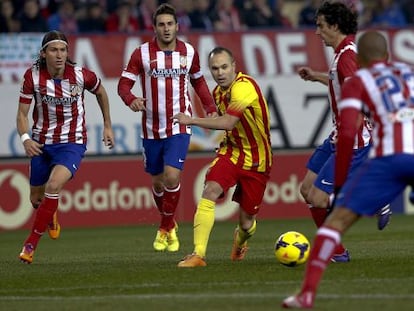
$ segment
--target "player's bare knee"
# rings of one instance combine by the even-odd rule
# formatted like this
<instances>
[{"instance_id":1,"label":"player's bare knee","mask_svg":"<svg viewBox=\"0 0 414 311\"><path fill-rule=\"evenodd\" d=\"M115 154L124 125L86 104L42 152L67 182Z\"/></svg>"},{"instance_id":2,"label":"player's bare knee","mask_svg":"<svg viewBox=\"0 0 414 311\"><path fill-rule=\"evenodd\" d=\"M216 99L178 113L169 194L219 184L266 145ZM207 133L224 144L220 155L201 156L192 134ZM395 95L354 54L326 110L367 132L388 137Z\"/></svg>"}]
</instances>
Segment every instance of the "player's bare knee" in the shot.
<instances>
[{"instance_id":1,"label":"player's bare knee","mask_svg":"<svg viewBox=\"0 0 414 311\"><path fill-rule=\"evenodd\" d=\"M310 196L309 201L312 206L316 208L327 208L329 204L329 196Z\"/></svg>"},{"instance_id":2,"label":"player's bare knee","mask_svg":"<svg viewBox=\"0 0 414 311\"><path fill-rule=\"evenodd\" d=\"M47 184L45 190L46 193L59 193L60 189L61 191L62 186L61 182L60 182L56 179L50 179Z\"/></svg>"},{"instance_id":3,"label":"player's bare knee","mask_svg":"<svg viewBox=\"0 0 414 311\"><path fill-rule=\"evenodd\" d=\"M219 184L214 182L207 182L203 190L202 197L210 200L215 201L223 194L223 190Z\"/></svg>"},{"instance_id":4,"label":"player's bare knee","mask_svg":"<svg viewBox=\"0 0 414 311\"><path fill-rule=\"evenodd\" d=\"M31 203L33 208L36 209L38 208L41 202L42 198L37 195L31 195L30 198Z\"/></svg>"}]
</instances>

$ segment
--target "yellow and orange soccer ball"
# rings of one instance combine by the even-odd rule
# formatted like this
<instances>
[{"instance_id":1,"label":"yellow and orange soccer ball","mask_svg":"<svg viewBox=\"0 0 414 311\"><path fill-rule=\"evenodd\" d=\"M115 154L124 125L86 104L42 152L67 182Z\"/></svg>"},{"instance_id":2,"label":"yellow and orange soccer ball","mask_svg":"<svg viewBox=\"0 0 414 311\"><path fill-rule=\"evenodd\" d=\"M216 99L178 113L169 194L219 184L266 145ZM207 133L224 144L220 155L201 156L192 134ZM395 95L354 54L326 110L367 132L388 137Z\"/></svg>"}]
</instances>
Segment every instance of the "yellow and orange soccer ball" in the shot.
<instances>
[{"instance_id":1,"label":"yellow and orange soccer ball","mask_svg":"<svg viewBox=\"0 0 414 311\"><path fill-rule=\"evenodd\" d=\"M307 260L309 256L310 250L310 244L306 236L298 232L294 231L289 231L284 233L278 237L275 243L274 249L274 253L277 260L282 264L289 267L293 267L304 264Z\"/></svg>"}]
</instances>

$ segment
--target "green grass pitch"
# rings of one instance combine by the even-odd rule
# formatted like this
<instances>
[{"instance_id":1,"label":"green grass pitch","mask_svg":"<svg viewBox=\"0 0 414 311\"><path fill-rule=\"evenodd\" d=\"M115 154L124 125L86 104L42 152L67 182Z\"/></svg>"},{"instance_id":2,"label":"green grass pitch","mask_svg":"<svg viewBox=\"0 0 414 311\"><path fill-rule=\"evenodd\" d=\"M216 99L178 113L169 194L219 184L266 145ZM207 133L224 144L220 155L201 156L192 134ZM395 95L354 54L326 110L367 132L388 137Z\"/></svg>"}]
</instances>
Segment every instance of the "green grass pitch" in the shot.
<instances>
[{"instance_id":1,"label":"green grass pitch","mask_svg":"<svg viewBox=\"0 0 414 311\"><path fill-rule=\"evenodd\" d=\"M250 249L244 261L232 263L229 258L235 222L217 222L210 237L207 259L208 266L204 268L177 268L176 264L183 256L192 251L192 224L180 224L179 235L181 246L179 253L158 253L152 250L152 243L157 227L148 225L117 227L70 229L64 227L64 216L62 216L63 229L59 240L53 241L47 236L43 237L35 254L33 265L19 263L18 254L28 231L1 232L0 243L0 310L150 310L198 310L231 310L246 311L279 310L282 299L299 288L305 266L291 268L278 264L273 253L274 240L282 233L291 230L301 231L312 241L316 230L310 219L286 220L259 220L257 232L250 242ZM344 236L344 243L351 253L352 261L346 264L331 264L325 273L315 305L315 310L364 310L414 310L414 216L393 215L390 225L383 231L376 230L376 219L362 219Z\"/></svg>"}]
</instances>

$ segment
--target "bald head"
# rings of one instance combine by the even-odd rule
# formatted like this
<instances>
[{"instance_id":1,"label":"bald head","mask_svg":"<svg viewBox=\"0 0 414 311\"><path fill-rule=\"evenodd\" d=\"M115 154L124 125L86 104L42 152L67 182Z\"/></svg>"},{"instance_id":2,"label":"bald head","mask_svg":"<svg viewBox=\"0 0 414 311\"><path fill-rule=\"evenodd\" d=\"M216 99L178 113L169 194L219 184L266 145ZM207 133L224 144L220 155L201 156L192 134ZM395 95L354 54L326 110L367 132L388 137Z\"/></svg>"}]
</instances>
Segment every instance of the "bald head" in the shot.
<instances>
[{"instance_id":1,"label":"bald head","mask_svg":"<svg viewBox=\"0 0 414 311\"><path fill-rule=\"evenodd\" d=\"M359 38L358 43L358 61L361 67L365 67L369 66L372 62L379 61L388 61L388 54L387 43L385 37L380 33L376 31L367 31Z\"/></svg>"}]
</instances>

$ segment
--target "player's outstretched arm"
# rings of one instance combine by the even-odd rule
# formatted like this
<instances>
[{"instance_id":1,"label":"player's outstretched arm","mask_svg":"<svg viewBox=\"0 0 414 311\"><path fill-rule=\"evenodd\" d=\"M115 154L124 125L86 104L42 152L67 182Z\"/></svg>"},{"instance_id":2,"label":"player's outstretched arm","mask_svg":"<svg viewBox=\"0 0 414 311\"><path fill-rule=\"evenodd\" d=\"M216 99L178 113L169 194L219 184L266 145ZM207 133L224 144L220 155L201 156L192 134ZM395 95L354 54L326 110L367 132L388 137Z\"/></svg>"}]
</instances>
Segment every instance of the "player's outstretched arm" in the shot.
<instances>
[{"instance_id":1,"label":"player's outstretched arm","mask_svg":"<svg viewBox=\"0 0 414 311\"><path fill-rule=\"evenodd\" d=\"M303 80L308 81L319 82L325 85L328 85L329 79L328 74L323 72L318 72L313 70L309 67L301 67L297 70L299 75Z\"/></svg>"},{"instance_id":2,"label":"player's outstretched arm","mask_svg":"<svg viewBox=\"0 0 414 311\"><path fill-rule=\"evenodd\" d=\"M179 123L185 125L193 125L209 129L232 130L235 126L239 119L238 117L232 115L226 114L222 116L206 118L194 118L187 115L183 113L178 113L172 117L175 123Z\"/></svg>"}]
</instances>

